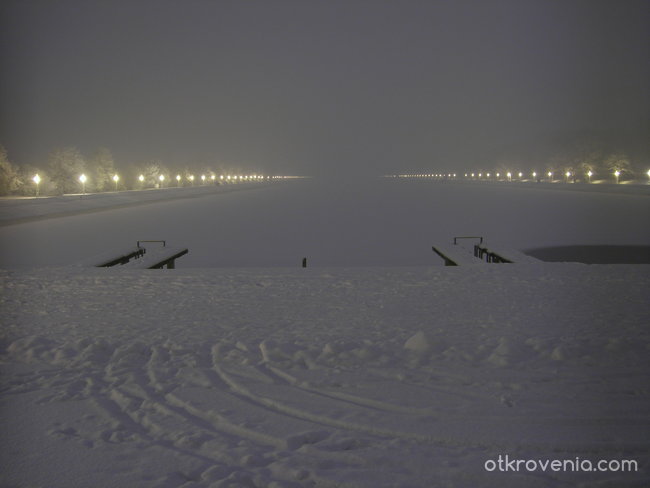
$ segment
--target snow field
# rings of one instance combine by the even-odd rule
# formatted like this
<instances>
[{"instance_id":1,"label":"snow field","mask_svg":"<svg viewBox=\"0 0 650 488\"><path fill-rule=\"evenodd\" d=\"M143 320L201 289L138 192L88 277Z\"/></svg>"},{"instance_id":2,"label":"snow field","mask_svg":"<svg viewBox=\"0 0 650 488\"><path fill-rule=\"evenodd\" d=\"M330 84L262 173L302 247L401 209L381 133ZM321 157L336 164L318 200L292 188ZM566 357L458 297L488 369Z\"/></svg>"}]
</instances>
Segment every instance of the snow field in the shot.
<instances>
[{"instance_id":1,"label":"snow field","mask_svg":"<svg viewBox=\"0 0 650 488\"><path fill-rule=\"evenodd\" d=\"M648 422L650 406L647 375L650 365L648 266L555 264L541 266L493 265L469 269L440 267L263 269L189 269L138 271L60 268L1 272L3 320L1 341L2 395L3 428L1 485L16 486L268 487L577 486L642 486L649 478ZM636 459L641 467L638 473L486 473L484 462L506 453L512 457L539 459Z\"/></svg>"}]
</instances>

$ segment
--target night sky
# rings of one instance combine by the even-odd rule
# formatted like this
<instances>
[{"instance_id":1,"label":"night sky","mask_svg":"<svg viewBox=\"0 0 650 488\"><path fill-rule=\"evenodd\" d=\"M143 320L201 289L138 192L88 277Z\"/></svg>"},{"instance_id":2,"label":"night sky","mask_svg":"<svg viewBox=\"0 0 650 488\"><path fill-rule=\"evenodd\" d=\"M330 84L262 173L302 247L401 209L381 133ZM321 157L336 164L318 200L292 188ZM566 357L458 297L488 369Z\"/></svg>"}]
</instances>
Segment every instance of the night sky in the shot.
<instances>
[{"instance_id":1,"label":"night sky","mask_svg":"<svg viewBox=\"0 0 650 488\"><path fill-rule=\"evenodd\" d=\"M650 107L650 2L646 0L479 1L281 0L248 1L4 0L0 3L0 50L2 69L0 92L0 139L13 163L43 165L51 149L74 145L86 154L104 146L110 149L119 167L157 158L168 164L231 164L276 174L331 175L366 172L377 174L417 171L429 168L459 169L496 159L515 148L537 147L574 134L591 133L647 145Z\"/></svg>"}]
</instances>

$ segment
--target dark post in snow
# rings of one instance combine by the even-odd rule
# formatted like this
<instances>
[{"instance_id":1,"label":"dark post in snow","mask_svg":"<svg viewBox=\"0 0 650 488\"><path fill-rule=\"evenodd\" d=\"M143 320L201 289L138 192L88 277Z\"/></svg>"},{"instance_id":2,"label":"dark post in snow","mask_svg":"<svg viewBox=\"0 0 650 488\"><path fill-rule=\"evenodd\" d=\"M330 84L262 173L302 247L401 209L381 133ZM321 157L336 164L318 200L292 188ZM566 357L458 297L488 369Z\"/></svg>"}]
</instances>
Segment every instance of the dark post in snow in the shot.
<instances>
[{"instance_id":1,"label":"dark post in snow","mask_svg":"<svg viewBox=\"0 0 650 488\"><path fill-rule=\"evenodd\" d=\"M305 256L302 260L302 267L305 268L307 267L307 259Z\"/></svg>"}]
</instances>

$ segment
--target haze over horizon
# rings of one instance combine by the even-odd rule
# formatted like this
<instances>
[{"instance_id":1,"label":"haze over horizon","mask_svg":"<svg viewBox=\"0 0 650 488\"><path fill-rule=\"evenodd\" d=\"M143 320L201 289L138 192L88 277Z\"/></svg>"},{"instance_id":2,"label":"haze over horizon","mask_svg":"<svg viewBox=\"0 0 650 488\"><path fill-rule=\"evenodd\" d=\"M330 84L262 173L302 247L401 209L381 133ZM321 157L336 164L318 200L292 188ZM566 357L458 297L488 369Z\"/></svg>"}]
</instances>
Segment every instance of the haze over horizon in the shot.
<instances>
[{"instance_id":1,"label":"haze over horizon","mask_svg":"<svg viewBox=\"0 0 650 488\"><path fill-rule=\"evenodd\" d=\"M123 167L158 158L167 164L231 164L275 174L325 175L398 173L435 168L460 171L479 162L520 155L542 155L567 141L589 136L640 158L649 157L650 107L650 3L646 1L492 1L426 2L356 1L304 2L285 0L268 2L143 0L139 2L7 0L0 5L0 54L4 68L0 89L0 141L16 164L44 165L51 149L74 145L86 154L105 146L113 153L117 165Z\"/></svg>"}]
</instances>

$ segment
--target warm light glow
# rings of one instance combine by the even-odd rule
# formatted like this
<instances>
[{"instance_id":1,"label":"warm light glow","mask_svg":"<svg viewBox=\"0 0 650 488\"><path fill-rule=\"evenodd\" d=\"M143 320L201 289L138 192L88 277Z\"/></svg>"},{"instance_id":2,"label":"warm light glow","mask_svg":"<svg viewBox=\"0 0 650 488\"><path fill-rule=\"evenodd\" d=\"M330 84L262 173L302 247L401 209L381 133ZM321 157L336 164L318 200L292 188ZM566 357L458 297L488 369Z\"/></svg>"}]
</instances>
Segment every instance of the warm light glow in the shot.
<instances>
[{"instance_id":1,"label":"warm light glow","mask_svg":"<svg viewBox=\"0 0 650 488\"><path fill-rule=\"evenodd\" d=\"M521 178L523 175L523 173L521 172L518 173L519 178Z\"/></svg>"},{"instance_id":2,"label":"warm light glow","mask_svg":"<svg viewBox=\"0 0 650 488\"><path fill-rule=\"evenodd\" d=\"M567 178L571 176L571 172L568 171L567 170L566 175Z\"/></svg>"},{"instance_id":3,"label":"warm light glow","mask_svg":"<svg viewBox=\"0 0 650 488\"><path fill-rule=\"evenodd\" d=\"M593 173L592 171L588 171L587 175L590 177L594 174Z\"/></svg>"},{"instance_id":4,"label":"warm light glow","mask_svg":"<svg viewBox=\"0 0 650 488\"><path fill-rule=\"evenodd\" d=\"M140 182L144 182L144 175L140 175L138 178Z\"/></svg>"},{"instance_id":5,"label":"warm light glow","mask_svg":"<svg viewBox=\"0 0 650 488\"><path fill-rule=\"evenodd\" d=\"M552 173L550 170L547 174L549 178L551 178L553 173Z\"/></svg>"},{"instance_id":6,"label":"warm light glow","mask_svg":"<svg viewBox=\"0 0 650 488\"><path fill-rule=\"evenodd\" d=\"M205 181L206 177L205 175L201 175L201 180L204 182Z\"/></svg>"},{"instance_id":7,"label":"warm light glow","mask_svg":"<svg viewBox=\"0 0 650 488\"><path fill-rule=\"evenodd\" d=\"M117 183L119 181L119 177L116 173L112 178L115 183Z\"/></svg>"},{"instance_id":8,"label":"warm light glow","mask_svg":"<svg viewBox=\"0 0 650 488\"><path fill-rule=\"evenodd\" d=\"M33 181L37 186L40 183L41 179L39 175L37 174L33 177Z\"/></svg>"},{"instance_id":9,"label":"warm light glow","mask_svg":"<svg viewBox=\"0 0 650 488\"><path fill-rule=\"evenodd\" d=\"M195 178L194 175L190 175L188 179L193 182Z\"/></svg>"},{"instance_id":10,"label":"warm light glow","mask_svg":"<svg viewBox=\"0 0 650 488\"><path fill-rule=\"evenodd\" d=\"M537 173L535 172L532 173L533 178L536 178L537 177Z\"/></svg>"},{"instance_id":11,"label":"warm light glow","mask_svg":"<svg viewBox=\"0 0 650 488\"><path fill-rule=\"evenodd\" d=\"M614 176L618 176L616 177L620 176L620 171L618 170L616 170L614 174L616 175Z\"/></svg>"},{"instance_id":12,"label":"warm light glow","mask_svg":"<svg viewBox=\"0 0 650 488\"><path fill-rule=\"evenodd\" d=\"M181 175L180 174L176 176L176 179L179 183L181 179Z\"/></svg>"},{"instance_id":13,"label":"warm light glow","mask_svg":"<svg viewBox=\"0 0 650 488\"><path fill-rule=\"evenodd\" d=\"M211 178L213 182L216 178L216 175L212 174L211 177Z\"/></svg>"},{"instance_id":14,"label":"warm light glow","mask_svg":"<svg viewBox=\"0 0 650 488\"><path fill-rule=\"evenodd\" d=\"M85 183L87 180L87 178L85 174L81 174L79 177L79 181L82 183Z\"/></svg>"},{"instance_id":15,"label":"warm light glow","mask_svg":"<svg viewBox=\"0 0 650 488\"><path fill-rule=\"evenodd\" d=\"M162 175L159 175L159 179L162 183L163 182L165 178L164 175L160 174Z\"/></svg>"},{"instance_id":16,"label":"warm light glow","mask_svg":"<svg viewBox=\"0 0 650 488\"><path fill-rule=\"evenodd\" d=\"M511 172L508 172L506 176L509 178L511 178L512 175Z\"/></svg>"}]
</instances>

